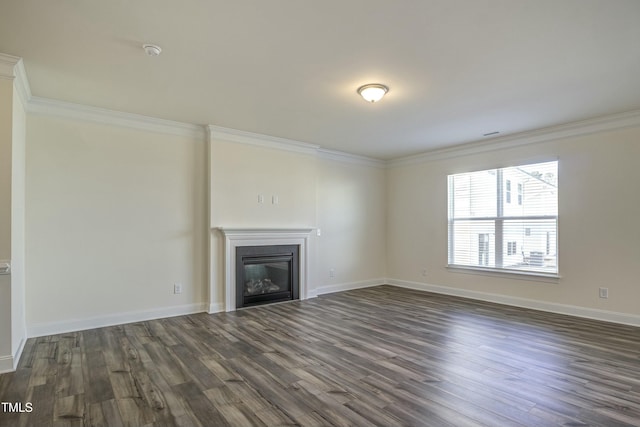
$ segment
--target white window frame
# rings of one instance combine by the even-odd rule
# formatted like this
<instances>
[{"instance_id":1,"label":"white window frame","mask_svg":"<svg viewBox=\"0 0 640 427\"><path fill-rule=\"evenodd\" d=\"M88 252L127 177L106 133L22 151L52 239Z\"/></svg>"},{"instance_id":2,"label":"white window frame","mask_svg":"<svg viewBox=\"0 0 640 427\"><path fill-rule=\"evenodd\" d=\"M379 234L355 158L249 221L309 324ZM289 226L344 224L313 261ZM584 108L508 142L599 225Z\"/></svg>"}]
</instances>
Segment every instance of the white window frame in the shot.
<instances>
[{"instance_id":1,"label":"white window frame","mask_svg":"<svg viewBox=\"0 0 640 427\"><path fill-rule=\"evenodd\" d=\"M448 205L449 209L448 220L448 261L447 268L452 270L503 275L529 276L543 280L547 278L554 279L560 278L559 271L558 248L559 244L558 229L558 215L504 216L503 212L506 201L506 180L504 188L501 184L503 171L509 168L492 168L475 172L486 172L495 170L497 174L496 178L497 192L496 197L497 211L495 217L474 217L452 218L453 206L453 177L458 174L448 175ZM555 246L556 267L554 272L548 272L524 269L513 269L503 267L504 248L503 223L510 220L555 220L556 235ZM495 267L488 267L472 265L464 265L451 263L455 258L453 241L454 225L456 221L486 221L488 220L495 221ZM536 162L534 163L520 165L515 167L522 167L548 162ZM516 197L522 197L519 191ZM558 198L560 194L556 193Z\"/></svg>"}]
</instances>

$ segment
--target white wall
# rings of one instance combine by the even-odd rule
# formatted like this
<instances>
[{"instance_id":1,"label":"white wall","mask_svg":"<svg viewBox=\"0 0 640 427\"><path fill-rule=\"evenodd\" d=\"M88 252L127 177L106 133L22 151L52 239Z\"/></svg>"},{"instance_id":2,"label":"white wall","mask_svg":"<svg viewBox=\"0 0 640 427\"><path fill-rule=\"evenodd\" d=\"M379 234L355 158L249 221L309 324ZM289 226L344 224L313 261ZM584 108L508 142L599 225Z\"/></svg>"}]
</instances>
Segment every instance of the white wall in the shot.
<instances>
[{"instance_id":1,"label":"white wall","mask_svg":"<svg viewBox=\"0 0 640 427\"><path fill-rule=\"evenodd\" d=\"M215 308L223 310L223 239L209 227L319 227L323 236L311 235L310 295L382 283L384 276L401 285L435 285L448 292L472 292L638 315L635 261L640 258L635 220L640 216L640 204L633 183L638 181L639 129L627 129L523 146L505 150L387 168L365 162L341 161L313 150L291 151L218 139L211 141L208 151L204 137L167 134L31 113L27 119L26 235L27 327L30 336ZM560 281L553 283L452 272L446 269L447 216L446 174L553 159L560 159ZM610 299L598 299L597 288L610 287ZM173 283L183 283L184 293L173 295ZM592 250L600 243L605 249Z\"/></svg>"},{"instance_id":2,"label":"white wall","mask_svg":"<svg viewBox=\"0 0 640 427\"><path fill-rule=\"evenodd\" d=\"M214 229L219 227L274 228L316 227L316 159L313 153L302 153L227 141L214 137L211 141L210 151L211 205L210 209L211 243L211 281L210 306L212 311L224 310L224 239L221 233ZM312 237L309 243L309 250L313 255L315 244ZM309 265L309 277L314 277L314 265ZM278 199L277 204L272 203L274 195ZM312 279L307 288L315 286ZM263 202L259 203L258 196L263 196Z\"/></svg>"},{"instance_id":3,"label":"white wall","mask_svg":"<svg viewBox=\"0 0 640 427\"><path fill-rule=\"evenodd\" d=\"M27 127L26 234L27 278L27 327L30 336L60 332L214 308L223 309L223 240L208 227L316 227L320 215L327 238L311 235L310 295L327 285L324 291L333 291L332 285L381 283L385 272L385 170L379 167L350 164L319 158L315 150L292 151L214 139L208 149L204 138L171 135L40 114L30 114ZM327 272L332 267L338 272L333 280L318 279L319 271ZM173 283L183 283L182 295L173 295ZM213 291L209 296L209 273ZM258 195L264 196L264 203L258 203ZM278 197L278 204L272 204L272 196Z\"/></svg>"},{"instance_id":4,"label":"white wall","mask_svg":"<svg viewBox=\"0 0 640 427\"><path fill-rule=\"evenodd\" d=\"M386 169L379 167L356 163L342 162L320 158L318 162L318 190L317 194L318 226L323 234L318 240L318 266L317 287L321 293L355 287L381 283L386 274ZM330 277L330 270L334 270L334 277Z\"/></svg>"},{"instance_id":5,"label":"white wall","mask_svg":"<svg viewBox=\"0 0 640 427\"><path fill-rule=\"evenodd\" d=\"M517 302L522 299L549 303L549 307L573 306L592 310L640 315L640 288L638 284L638 261L640 257L640 229L637 224L640 213L640 193L636 190L640 178L640 127L569 138L484 153L393 167L388 172L388 275L408 285L435 285L450 293L497 295L511 297ZM559 268L561 279L553 283L454 272L446 269L447 257L447 174L549 160L559 158ZM598 287L609 287L609 299L599 299ZM427 271L426 277L421 274L425 267Z\"/></svg>"},{"instance_id":6,"label":"white wall","mask_svg":"<svg viewBox=\"0 0 640 427\"><path fill-rule=\"evenodd\" d=\"M207 294L206 278L207 274L206 162L204 137L179 136L49 116L31 115L28 120L27 137L26 225L27 281L27 322L30 336L152 317L201 310ZM173 283L183 284L183 294L173 295Z\"/></svg>"},{"instance_id":7,"label":"white wall","mask_svg":"<svg viewBox=\"0 0 640 427\"><path fill-rule=\"evenodd\" d=\"M312 226L316 223L315 200L316 174L316 159L313 155L220 140L214 140L211 144L211 218L213 226L264 227L281 227ZM264 195L264 203L258 203L258 195ZM278 196L278 204L272 204L272 196Z\"/></svg>"},{"instance_id":8,"label":"white wall","mask_svg":"<svg viewBox=\"0 0 640 427\"><path fill-rule=\"evenodd\" d=\"M223 239L209 227L319 227L323 236L311 236L310 295L381 283L388 276L392 283L436 285L447 291L471 292L625 313L638 314L634 274L640 238L633 224L640 211L638 197L630 185L639 178L634 162L638 157L640 129L628 129L524 146L508 150L386 168L363 162L340 161L311 150L297 152L218 139L211 141L208 152L204 138L172 135L33 114L27 121L26 243L27 275L27 320L30 336L212 308L224 309ZM446 176L451 173L553 159L560 158L560 280L556 283L457 273L446 270ZM604 301L596 296L600 285L610 288L610 298ZM174 282L184 284L184 294L172 295ZM598 243L606 245L604 251L591 250ZM616 221L600 221L611 216L611 209Z\"/></svg>"},{"instance_id":9,"label":"white wall","mask_svg":"<svg viewBox=\"0 0 640 427\"><path fill-rule=\"evenodd\" d=\"M310 296L343 289L382 283L385 276L385 197L386 193L384 168L364 162L353 162L351 157L344 157L344 161L322 157L314 149L290 151L257 145L229 141L214 137L211 143L211 228L212 279L211 307L215 310L224 310L224 239L215 227L273 228L321 228L321 237L312 232L309 243L310 256L308 292ZM335 269L335 277L329 278L329 269ZM278 196L278 204L272 204L273 196ZM260 195L264 196L264 203L257 202Z\"/></svg>"}]
</instances>

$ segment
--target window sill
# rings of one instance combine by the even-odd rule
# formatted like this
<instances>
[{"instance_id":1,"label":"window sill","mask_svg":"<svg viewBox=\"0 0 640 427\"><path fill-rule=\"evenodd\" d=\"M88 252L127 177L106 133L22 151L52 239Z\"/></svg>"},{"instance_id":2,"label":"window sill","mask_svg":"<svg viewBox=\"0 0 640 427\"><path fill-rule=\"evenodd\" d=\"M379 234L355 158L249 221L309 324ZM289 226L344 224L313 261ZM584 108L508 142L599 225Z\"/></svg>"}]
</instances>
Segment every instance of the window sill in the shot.
<instances>
[{"instance_id":1,"label":"window sill","mask_svg":"<svg viewBox=\"0 0 640 427\"><path fill-rule=\"evenodd\" d=\"M498 277L507 277L520 280L537 281L551 283L557 283L561 277L558 273L551 273L502 269L473 267L456 265L447 265L447 270L457 273L480 275Z\"/></svg>"}]
</instances>

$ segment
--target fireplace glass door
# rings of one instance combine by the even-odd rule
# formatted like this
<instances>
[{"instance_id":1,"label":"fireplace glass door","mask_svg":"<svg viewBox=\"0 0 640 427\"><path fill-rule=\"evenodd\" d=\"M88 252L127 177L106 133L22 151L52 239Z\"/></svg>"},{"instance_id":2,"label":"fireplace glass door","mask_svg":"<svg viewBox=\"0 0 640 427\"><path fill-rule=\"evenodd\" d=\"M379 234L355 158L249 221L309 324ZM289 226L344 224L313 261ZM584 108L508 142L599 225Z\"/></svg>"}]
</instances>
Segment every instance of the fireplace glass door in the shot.
<instances>
[{"instance_id":1,"label":"fireplace glass door","mask_svg":"<svg viewBox=\"0 0 640 427\"><path fill-rule=\"evenodd\" d=\"M238 247L236 259L237 263L236 269L237 273L236 304L237 308L261 304L298 299L298 246L277 245L274 246Z\"/></svg>"}]
</instances>

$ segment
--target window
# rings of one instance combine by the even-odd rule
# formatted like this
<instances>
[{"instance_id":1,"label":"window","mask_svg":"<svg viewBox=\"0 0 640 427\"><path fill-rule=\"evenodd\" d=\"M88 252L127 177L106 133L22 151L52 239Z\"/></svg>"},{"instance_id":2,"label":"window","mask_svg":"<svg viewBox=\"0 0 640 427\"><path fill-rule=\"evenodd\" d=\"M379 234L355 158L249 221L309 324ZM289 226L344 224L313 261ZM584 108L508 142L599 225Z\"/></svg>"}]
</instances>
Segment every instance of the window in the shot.
<instances>
[{"instance_id":1,"label":"window","mask_svg":"<svg viewBox=\"0 0 640 427\"><path fill-rule=\"evenodd\" d=\"M557 161L449 175L448 255L449 266L553 275L558 273L557 254L557 214L558 210ZM518 203L510 203L512 187Z\"/></svg>"},{"instance_id":2,"label":"window","mask_svg":"<svg viewBox=\"0 0 640 427\"><path fill-rule=\"evenodd\" d=\"M523 187L522 183L518 183L518 205L522 205L523 199Z\"/></svg>"}]
</instances>

